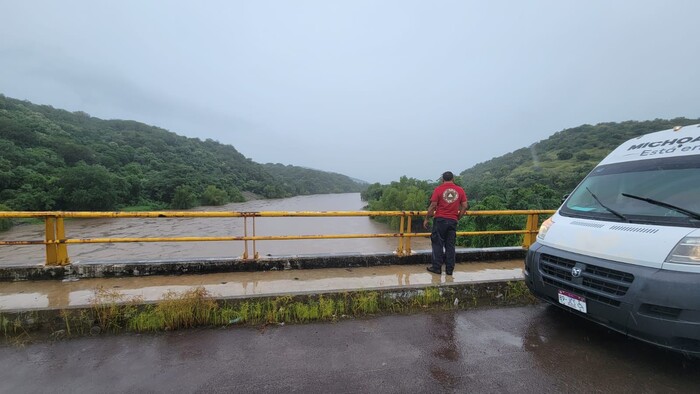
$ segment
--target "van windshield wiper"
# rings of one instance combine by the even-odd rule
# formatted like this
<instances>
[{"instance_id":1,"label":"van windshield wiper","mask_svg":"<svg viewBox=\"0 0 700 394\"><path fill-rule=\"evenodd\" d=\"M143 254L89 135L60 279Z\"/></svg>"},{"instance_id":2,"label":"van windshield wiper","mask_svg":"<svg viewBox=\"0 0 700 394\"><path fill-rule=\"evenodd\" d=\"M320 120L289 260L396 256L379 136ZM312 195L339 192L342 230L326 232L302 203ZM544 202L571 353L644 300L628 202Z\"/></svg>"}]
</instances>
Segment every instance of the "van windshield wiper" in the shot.
<instances>
[{"instance_id":1,"label":"van windshield wiper","mask_svg":"<svg viewBox=\"0 0 700 394\"><path fill-rule=\"evenodd\" d=\"M601 202L597 196L587 187L586 188L586 189L600 206L602 207L619 218L629 223L629 219L628 219L623 215L616 211L610 208Z\"/></svg>"},{"instance_id":2,"label":"van windshield wiper","mask_svg":"<svg viewBox=\"0 0 700 394\"><path fill-rule=\"evenodd\" d=\"M626 193L621 193L622 196L639 200L655 205L670 209L683 214L697 220L700 220L700 214L683 208L650 198L642 197Z\"/></svg>"}]
</instances>

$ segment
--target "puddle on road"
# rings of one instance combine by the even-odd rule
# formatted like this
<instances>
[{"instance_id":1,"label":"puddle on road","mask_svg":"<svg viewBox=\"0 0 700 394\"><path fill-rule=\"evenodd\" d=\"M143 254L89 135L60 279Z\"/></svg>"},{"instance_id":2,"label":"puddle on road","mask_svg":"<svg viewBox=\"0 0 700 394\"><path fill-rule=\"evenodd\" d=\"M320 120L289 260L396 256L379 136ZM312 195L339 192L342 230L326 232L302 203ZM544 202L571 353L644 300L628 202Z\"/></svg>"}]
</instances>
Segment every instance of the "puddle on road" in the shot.
<instances>
[{"instance_id":1,"label":"puddle on road","mask_svg":"<svg viewBox=\"0 0 700 394\"><path fill-rule=\"evenodd\" d=\"M523 260L509 260L484 263L458 263L452 277L444 275L438 276L425 271L425 265L401 265L361 268L349 268L225 273L198 275L164 276L94 279L86 279L70 282L48 281L0 283L0 310L58 308L89 305L95 289L101 287L106 290L115 291L127 297L140 297L145 301L156 301L167 291L183 292L194 287L204 287L211 294L218 297L230 297L286 293L321 292L336 290L378 289L390 287L432 285L500 280L513 280L522 279Z\"/></svg>"}]
</instances>

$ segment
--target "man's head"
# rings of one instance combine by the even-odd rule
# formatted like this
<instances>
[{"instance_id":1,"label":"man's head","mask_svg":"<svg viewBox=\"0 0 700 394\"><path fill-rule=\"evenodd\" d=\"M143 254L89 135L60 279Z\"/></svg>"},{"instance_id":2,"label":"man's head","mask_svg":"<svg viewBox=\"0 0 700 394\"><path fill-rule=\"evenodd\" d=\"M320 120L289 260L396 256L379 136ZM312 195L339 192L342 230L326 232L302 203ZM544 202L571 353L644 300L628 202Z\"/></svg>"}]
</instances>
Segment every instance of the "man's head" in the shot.
<instances>
[{"instance_id":1,"label":"man's head","mask_svg":"<svg viewBox=\"0 0 700 394\"><path fill-rule=\"evenodd\" d=\"M454 177L453 173L449 171L447 171L442 174L442 179L444 182L448 182L453 181Z\"/></svg>"}]
</instances>

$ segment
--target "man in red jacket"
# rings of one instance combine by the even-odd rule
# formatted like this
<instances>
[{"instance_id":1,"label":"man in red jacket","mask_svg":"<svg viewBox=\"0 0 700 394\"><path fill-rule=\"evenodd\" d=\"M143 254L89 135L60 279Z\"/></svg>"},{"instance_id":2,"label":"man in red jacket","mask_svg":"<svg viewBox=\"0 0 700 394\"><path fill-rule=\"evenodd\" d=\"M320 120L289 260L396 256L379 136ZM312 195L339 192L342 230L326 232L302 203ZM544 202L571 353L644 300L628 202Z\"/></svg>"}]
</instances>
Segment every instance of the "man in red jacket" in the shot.
<instances>
[{"instance_id":1,"label":"man in red jacket","mask_svg":"<svg viewBox=\"0 0 700 394\"><path fill-rule=\"evenodd\" d=\"M442 183L433 192L425 219L423 224L424 228L429 229L429 217L434 216L431 238L432 248L432 265L426 269L433 273L440 275L443 262L446 267L446 274L452 276L455 264L455 247L457 222L465 213L469 206L465 191L453 182L454 176L452 172L448 171L442 174Z\"/></svg>"}]
</instances>

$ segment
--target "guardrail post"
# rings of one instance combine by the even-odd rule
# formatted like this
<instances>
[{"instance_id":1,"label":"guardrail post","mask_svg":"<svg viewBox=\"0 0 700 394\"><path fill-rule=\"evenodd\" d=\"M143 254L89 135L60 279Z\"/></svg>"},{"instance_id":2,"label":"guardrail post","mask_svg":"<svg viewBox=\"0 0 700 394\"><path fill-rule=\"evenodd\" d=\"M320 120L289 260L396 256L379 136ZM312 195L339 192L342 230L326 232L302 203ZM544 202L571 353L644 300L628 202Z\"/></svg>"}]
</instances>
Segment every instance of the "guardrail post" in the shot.
<instances>
[{"instance_id":1,"label":"guardrail post","mask_svg":"<svg viewBox=\"0 0 700 394\"><path fill-rule=\"evenodd\" d=\"M539 230L539 214L528 214L528 216L525 230L528 231L524 235L523 243L523 247L527 249L535 242L537 234Z\"/></svg>"},{"instance_id":2,"label":"guardrail post","mask_svg":"<svg viewBox=\"0 0 700 394\"><path fill-rule=\"evenodd\" d=\"M248 240L246 239L244 241L244 253L242 257L245 260L249 259L248 258ZM247 217L245 216L243 217L244 223L244 238L248 238L247 237L248 235L247 232Z\"/></svg>"},{"instance_id":3,"label":"guardrail post","mask_svg":"<svg viewBox=\"0 0 700 394\"><path fill-rule=\"evenodd\" d=\"M253 247L253 256L254 260L255 260L259 259L259 255L256 249L256 241L254 240L252 241ZM255 217L254 215L252 219L253 229L253 237L256 237Z\"/></svg>"},{"instance_id":4,"label":"guardrail post","mask_svg":"<svg viewBox=\"0 0 700 394\"><path fill-rule=\"evenodd\" d=\"M405 217L403 214L400 218L399 240L399 242L397 250L397 255L399 256L403 256L404 254L404 231Z\"/></svg>"},{"instance_id":5,"label":"guardrail post","mask_svg":"<svg viewBox=\"0 0 700 394\"><path fill-rule=\"evenodd\" d=\"M67 250L67 246L65 242L66 237L65 232L64 219L61 217L56 217L56 239L60 243L56 244L57 260L57 265L68 265L70 261L68 255Z\"/></svg>"},{"instance_id":6,"label":"guardrail post","mask_svg":"<svg viewBox=\"0 0 700 394\"><path fill-rule=\"evenodd\" d=\"M67 252L67 246L65 243L65 232L64 219L61 217L45 217L45 231L46 265L49 266L69 265L69 260Z\"/></svg>"},{"instance_id":7,"label":"guardrail post","mask_svg":"<svg viewBox=\"0 0 700 394\"><path fill-rule=\"evenodd\" d=\"M45 217L45 237L46 259L45 266L53 266L58 265L57 251L56 244L56 237L55 218L51 217Z\"/></svg>"},{"instance_id":8,"label":"guardrail post","mask_svg":"<svg viewBox=\"0 0 700 394\"><path fill-rule=\"evenodd\" d=\"M411 253L411 243L412 237L407 237L405 242L405 246L404 251L406 255L410 255ZM409 233L413 233L412 226L412 216L410 213L407 218L407 228Z\"/></svg>"}]
</instances>

